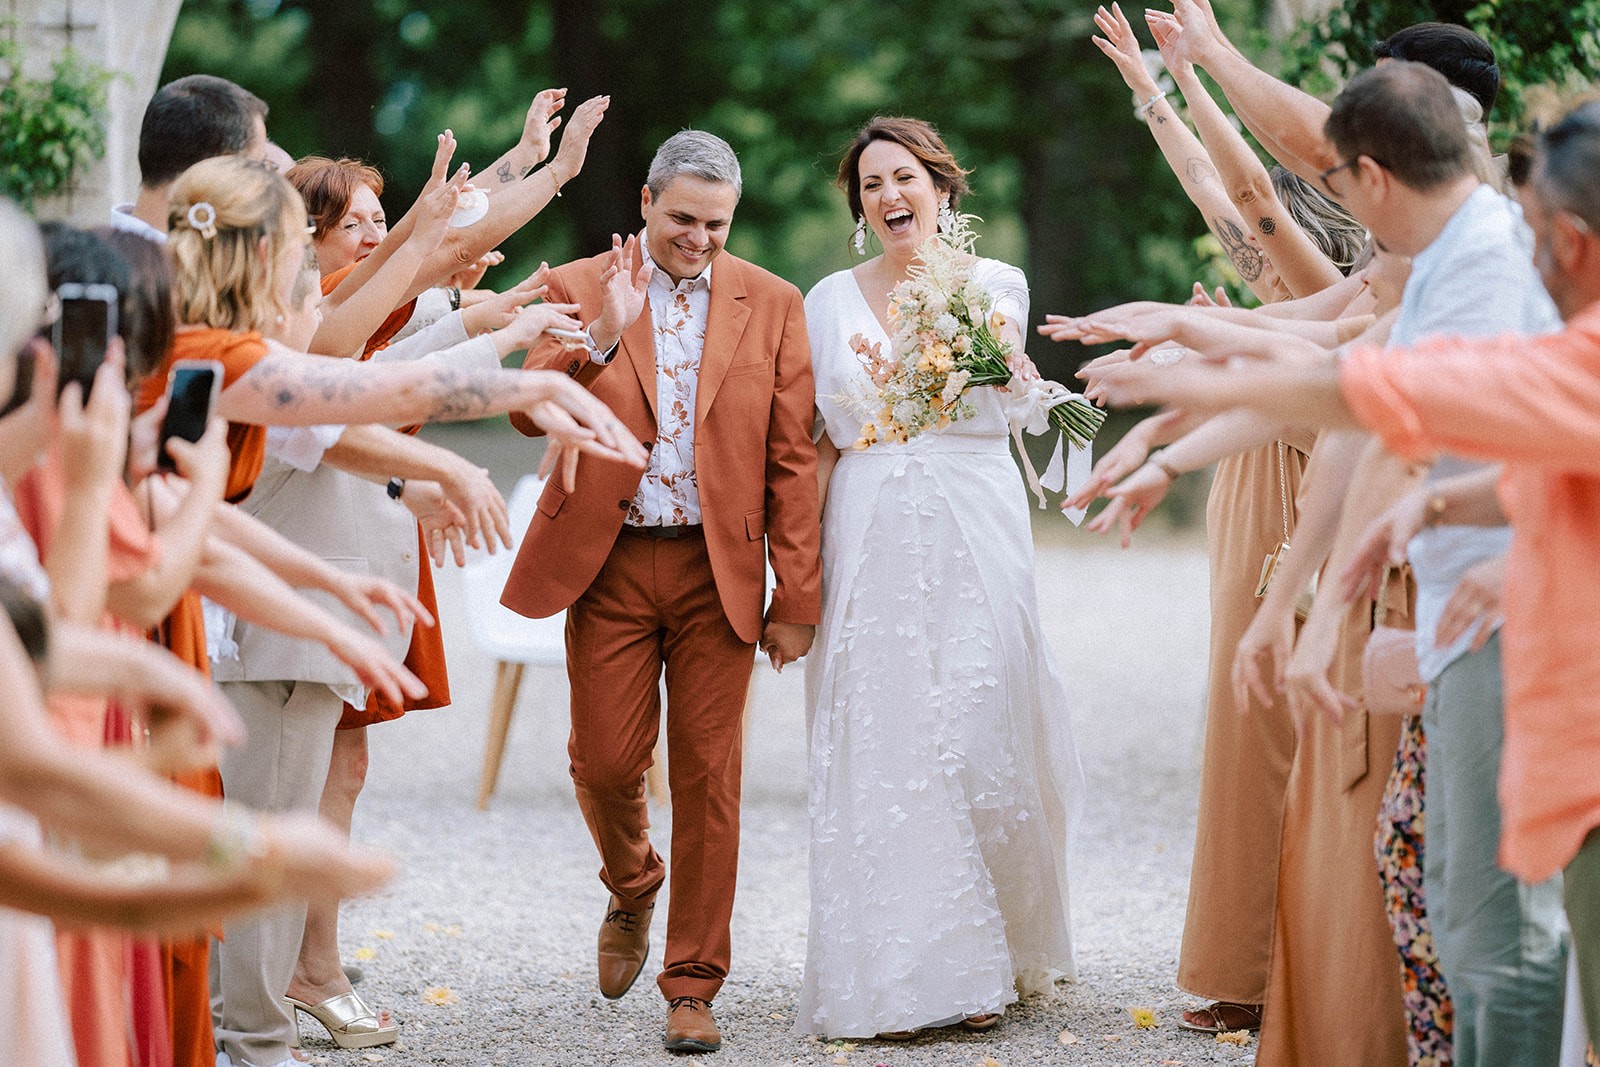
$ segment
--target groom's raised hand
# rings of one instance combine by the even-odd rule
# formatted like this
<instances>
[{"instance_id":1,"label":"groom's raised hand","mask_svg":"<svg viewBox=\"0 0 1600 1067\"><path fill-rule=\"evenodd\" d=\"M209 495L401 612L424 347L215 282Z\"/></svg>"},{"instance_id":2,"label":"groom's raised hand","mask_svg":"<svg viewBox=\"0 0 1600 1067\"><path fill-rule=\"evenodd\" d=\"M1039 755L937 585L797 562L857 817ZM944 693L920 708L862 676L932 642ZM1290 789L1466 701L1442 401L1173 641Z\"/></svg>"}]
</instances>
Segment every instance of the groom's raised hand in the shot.
<instances>
[{"instance_id":1,"label":"groom's raised hand","mask_svg":"<svg viewBox=\"0 0 1600 1067\"><path fill-rule=\"evenodd\" d=\"M638 235L631 235L625 240L619 235L613 233L613 245L601 275L602 295L601 315L590 326L590 336L601 353L609 352L619 341L623 332L637 319L644 309L652 269L640 252Z\"/></svg>"},{"instance_id":2,"label":"groom's raised hand","mask_svg":"<svg viewBox=\"0 0 1600 1067\"><path fill-rule=\"evenodd\" d=\"M811 625L788 623L769 620L765 624L759 647L766 652L775 670L780 673L785 665L799 660L809 651L814 639L815 627Z\"/></svg>"}]
</instances>

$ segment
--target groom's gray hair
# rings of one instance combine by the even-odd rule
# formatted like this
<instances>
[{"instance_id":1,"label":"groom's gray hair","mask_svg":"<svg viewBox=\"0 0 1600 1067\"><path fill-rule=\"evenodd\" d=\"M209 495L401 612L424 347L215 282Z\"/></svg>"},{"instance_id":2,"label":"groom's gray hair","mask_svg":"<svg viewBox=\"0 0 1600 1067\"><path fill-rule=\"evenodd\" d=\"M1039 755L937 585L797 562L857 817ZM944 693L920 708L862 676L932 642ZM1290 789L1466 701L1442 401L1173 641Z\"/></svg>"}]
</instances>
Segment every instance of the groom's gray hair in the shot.
<instances>
[{"instance_id":1,"label":"groom's gray hair","mask_svg":"<svg viewBox=\"0 0 1600 1067\"><path fill-rule=\"evenodd\" d=\"M690 129L679 132L661 144L651 162L646 183L653 197L659 196L673 178L681 174L689 174L707 181L732 185L736 198L742 195L742 180L738 159L728 143L713 134Z\"/></svg>"}]
</instances>

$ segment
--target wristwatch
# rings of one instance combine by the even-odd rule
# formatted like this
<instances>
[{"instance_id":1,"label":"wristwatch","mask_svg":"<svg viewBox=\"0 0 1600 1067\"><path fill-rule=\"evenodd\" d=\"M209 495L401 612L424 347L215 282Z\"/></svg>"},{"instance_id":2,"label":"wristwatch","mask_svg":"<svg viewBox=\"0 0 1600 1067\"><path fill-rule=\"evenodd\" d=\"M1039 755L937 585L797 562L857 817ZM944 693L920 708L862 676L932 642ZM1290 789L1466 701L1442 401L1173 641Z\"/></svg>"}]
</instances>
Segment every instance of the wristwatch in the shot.
<instances>
[{"instance_id":1,"label":"wristwatch","mask_svg":"<svg viewBox=\"0 0 1600 1067\"><path fill-rule=\"evenodd\" d=\"M392 477L387 484L386 490L388 497L394 500L399 500L403 493L406 484L404 479L397 477Z\"/></svg>"}]
</instances>

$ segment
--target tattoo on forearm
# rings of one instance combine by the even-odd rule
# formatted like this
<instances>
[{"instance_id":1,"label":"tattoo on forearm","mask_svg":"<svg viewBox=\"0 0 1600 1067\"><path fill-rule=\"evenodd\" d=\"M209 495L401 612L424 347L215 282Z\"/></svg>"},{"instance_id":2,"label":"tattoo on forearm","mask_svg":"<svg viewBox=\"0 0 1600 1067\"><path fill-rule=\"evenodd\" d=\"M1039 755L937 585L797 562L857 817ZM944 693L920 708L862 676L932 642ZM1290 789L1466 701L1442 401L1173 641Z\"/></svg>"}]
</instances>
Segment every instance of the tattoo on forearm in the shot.
<instances>
[{"instance_id":1,"label":"tattoo on forearm","mask_svg":"<svg viewBox=\"0 0 1600 1067\"><path fill-rule=\"evenodd\" d=\"M518 371L471 370L444 366L428 367L424 376L401 385L394 373L343 361L330 361L327 367L268 356L237 384L251 388L278 412L299 413L309 404L318 404L317 417L325 421L461 421L501 413L523 398L512 388L521 384ZM396 398L409 393L413 405L396 406Z\"/></svg>"},{"instance_id":2,"label":"tattoo on forearm","mask_svg":"<svg viewBox=\"0 0 1600 1067\"><path fill-rule=\"evenodd\" d=\"M1207 182L1220 182L1217 170L1206 160L1196 157L1192 157L1187 161L1186 172L1190 180L1197 184L1203 184Z\"/></svg>"},{"instance_id":3,"label":"tattoo on forearm","mask_svg":"<svg viewBox=\"0 0 1600 1067\"><path fill-rule=\"evenodd\" d=\"M513 169L509 160L501 163L496 170L496 174L502 184L509 183L515 180Z\"/></svg>"},{"instance_id":4,"label":"tattoo on forearm","mask_svg":"<svg viewBox=\"0 0 1600 1067\"><path fill-rule=\"evenodd\" d=\"M1155 118L1157 124L1166 124L1167 120L1164 115L1156 114Z\"/></svg>"},{"instance_id":5,"label":"tattoo on forearm","mask_svg":"<svg viewBox=\"0 0 1600 1067\"><path fill-rule=\"evenodd\" d=\"M1270 236L1276 233L1277 226L1274 219L1270 217L1261 217L1258 221L1258 227L1261 233Z\"/></svg>"},{"instance_id":6,"label":"tattoo on forearm","mask_svg":"<svg viewBox=\"0 0 1600 1067\"><path fill-rule=\"evenodd\" d=\"M1242 278L1248 282L1259 279L1263 269L1263 258L1261 253L1247 242L1244 232L1233 220L1221 217L1212 219L1212 227L1229 258Z\"/></svg>"}]
</instances>

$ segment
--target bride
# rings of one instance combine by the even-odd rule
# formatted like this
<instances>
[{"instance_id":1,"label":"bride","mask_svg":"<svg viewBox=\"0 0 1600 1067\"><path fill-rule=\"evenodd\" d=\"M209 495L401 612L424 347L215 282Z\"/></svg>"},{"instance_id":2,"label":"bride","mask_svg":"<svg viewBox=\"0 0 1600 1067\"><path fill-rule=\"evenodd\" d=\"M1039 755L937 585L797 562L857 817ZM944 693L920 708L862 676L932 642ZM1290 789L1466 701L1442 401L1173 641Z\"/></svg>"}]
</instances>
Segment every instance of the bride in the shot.
<instances>
[{"instance_id":1,"label":"bride","mask_svg":"<svg viewBox=\"0 0 1600 1067\"><path fill-rule=\"evenodd\" d=\"M805 299L818 396L823 517L823 615L816 648L807 660L811 908L807 957L796 1030L830 1037L906 1037L918 1029L951 1025L987 1030L1019 995L1051 991L1057 979L1075 975L1068 919L1067 838L1082 786L1063 688L1039 626L1027 496L1008 443L1007 395L989 387L967 392L977 414L907 441L854 449L863 425L843 398L868 382L859 353L890 345L889 296L942 218L951 219L967 186L963 171L932 126L915 118L876 118L856 136L836 178L858 222L854 246L861 254L869 228L884 254L822 280ZM1018 353L1028 316L1027 282L1018 268L983 258L974 278L991 293ZM1015 370L1036 375L1025 356Z\"/></svg>"}]
</instances>

